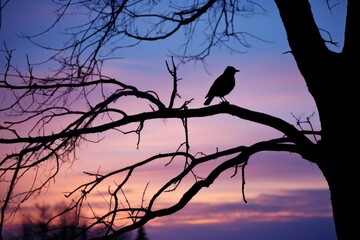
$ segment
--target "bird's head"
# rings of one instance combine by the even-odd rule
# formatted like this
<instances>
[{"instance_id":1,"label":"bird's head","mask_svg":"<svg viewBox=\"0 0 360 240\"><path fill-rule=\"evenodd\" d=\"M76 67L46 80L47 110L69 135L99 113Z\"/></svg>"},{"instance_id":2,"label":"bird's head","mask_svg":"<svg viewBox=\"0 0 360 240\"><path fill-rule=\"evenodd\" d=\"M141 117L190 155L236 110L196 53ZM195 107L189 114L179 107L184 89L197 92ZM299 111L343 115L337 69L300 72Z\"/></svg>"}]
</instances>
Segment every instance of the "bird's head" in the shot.
<instances>
[{"instance_id":1,"label":"bird's head","mask_svg":"<svg viewBox=\"0 0 360 240\"><path fill-rule=\"evenodd\" d=\"M240 70L238 70L232 66L227 66L227 67L224 72L225 73L231 74L235 74L236 72L240 72Z\"/></svg>"}]
</instances>

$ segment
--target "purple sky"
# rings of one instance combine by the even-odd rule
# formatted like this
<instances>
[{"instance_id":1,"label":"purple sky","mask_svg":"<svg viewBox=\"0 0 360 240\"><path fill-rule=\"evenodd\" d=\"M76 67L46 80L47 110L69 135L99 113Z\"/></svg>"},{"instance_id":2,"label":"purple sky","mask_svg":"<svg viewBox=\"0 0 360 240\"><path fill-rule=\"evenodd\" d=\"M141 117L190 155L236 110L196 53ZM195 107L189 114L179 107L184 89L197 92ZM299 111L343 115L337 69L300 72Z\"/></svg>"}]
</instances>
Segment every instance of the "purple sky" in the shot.
<instances>
[{"instance_id":1,"label":"purple sky","mask_svg":"<svg viewBox=\"0 0 360 240\"><path fill-rule=\"evenodd\" d=\"M336 239L329 198L326 183L317 167L294 154L272 153L260 153L250 159L246 172L246 192L248 204L243 203L241 192L241 176L230 178L233 172L227 171L209 188L200 192L187 207L172 216L153 220L145 228L151 240L204 239L210 240L221 239L252 239L300 240ZM274 4L267 2L268 14L254 16L241 22L244 29L272 43L267 43L253 39L249 49L243 49L245 53L232 53L224 49L215 49L206 62L207 73L201 63L190 63L178 69L178 75L183 79L179 84L180 100L178 106L188 99L195 98L189 107L201 108L208 89L217 76L221 74L226 66L232 65L241 70L236 76L237 84L233 92L228 95L227 101L245 108L270 114L296 124L292 115L306 117L315 114L311 119L315 129L319 130L319 122L315 105L311 97L291 55L283 53L289 50L284 30ZM140 148L136 151L136 136L113 133L104 133L104 139L100 144L82 146L78 153L80 160L75 162L71 166L65 164L62 172L45 195L25 204L24 211L31 209L34 204L63 199L63 192L71 190L87 178L82 172L108 171L123 164L144 159L160 152L174 151L184 139L181 122L177 120L159 121L147 123L142 136ZM180 43L175 36L167 40L153 43L145 43L130 49L125 49L118 53L122 58L103 67L107 75L113 76L126 83L135 85L141 90L156 90L162 99L167 102L171 92L171 78L166 69L165 61L170 61L170 51L175 51ZM50 26L53 19L51 1L39 0L12 0L3 11L3 25L0 31L0 43L6 42L8 49L17 48L14 58L18 67L24 66L26 53L35 62L45 59L48 53L15 36L20 33L34 34ZM201 152L210 153L243 144L249 144L274 137L282 137L280 132L228 116L219 115L206 119L189 119L191 153ZM320 27L330 32L334 40L342 44L345 1L340 1L338 6L330 13L326 8L324 1L310 1L318 3L313 8ZM151 181L150 190L163 180L172 176L160 163L143 170L135 182L126 189L132 197L141 194L147 181ZM49 45L61 44L62 39L55 33L40 40ZM181 195L177 193L164 197L160 205L178 199ZM125 104L130 110L140 106L137 102L130 100ZM0 53L1 71L4 66L3 53ZM46 72L46 68L38 67L37 72ZM7 147L0 146L3 155ZM99 206L103 206L101 199L97 199ZM212 104L216 104L220 100L216 99ZM176 162L175 166L182 166Z\"/></svg>"}]
</instances>

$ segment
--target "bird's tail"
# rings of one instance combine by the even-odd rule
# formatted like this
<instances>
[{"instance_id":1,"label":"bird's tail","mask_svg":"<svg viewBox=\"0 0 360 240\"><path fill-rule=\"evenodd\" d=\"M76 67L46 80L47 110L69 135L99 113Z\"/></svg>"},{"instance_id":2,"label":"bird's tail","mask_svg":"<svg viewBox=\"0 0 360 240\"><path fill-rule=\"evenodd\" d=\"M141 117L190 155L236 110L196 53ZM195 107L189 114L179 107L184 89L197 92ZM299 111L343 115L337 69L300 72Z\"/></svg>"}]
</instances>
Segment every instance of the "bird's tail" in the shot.
<instances>
[{"instance_id":1,"label":"bird's tail","mask_svg":"<svg viewBox=\"0 0 360 240\"><path fill-rule=\"evenodd\" d=\"M204 103L204 105L209 105L213 99L214 97L209 96Z\"/></svg>"}]
</instances>

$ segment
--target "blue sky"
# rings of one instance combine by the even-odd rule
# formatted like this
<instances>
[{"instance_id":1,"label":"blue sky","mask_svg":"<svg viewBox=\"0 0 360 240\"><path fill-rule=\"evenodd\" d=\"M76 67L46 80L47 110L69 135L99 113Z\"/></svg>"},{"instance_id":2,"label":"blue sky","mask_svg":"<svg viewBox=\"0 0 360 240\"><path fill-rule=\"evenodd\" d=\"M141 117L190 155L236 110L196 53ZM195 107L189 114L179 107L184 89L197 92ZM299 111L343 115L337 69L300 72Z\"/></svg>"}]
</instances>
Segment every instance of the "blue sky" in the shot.
<instances>
[{"instance_id":1,"label":"blue sky","mask_svg":"<svg viewBox=\"0 0 360 240\"><path fill-rule=\"evenodd\" d=\"M249 203L243 204L241 193L241 177L230 178L231 172L224 173L217 182L208 189L201 191L185 209L171 216L153 220L145 227L150 239L165 240L190 239L247 239L251 240L264 239L308 239L336 239L331 214L330 201L326 183L317 167L293 154L271 153L261 153L252 157L246 172L246 191ZM206 71L200 62L181 65L178 74L183 80L179 82L180 99L178 103L195 98L189 107L196 108L203 107L204 96L215 78L220 75L226 66L232 65L242 71L236 75L237 83L234 91L226 98L233 104L279 117L295 124L296 122L292 115L306 117L315 114L311 119L315 129L320 128L315 105L311 97L291 55L282 53L289 51L284 30L274 3L267 1L264 6L268 12L244 18L239 24L245 30L267 41L265 42L250 38L251 48L240 48L243 53L229 52L226 48L214 49L212 53L206 60ZM64 165L64 170L48 190L43 198L39 197L26 204L24 209L30 209L36 203L42 203L49 199L62 199L64 191L72 190L85 179L83 171L95 172L99 169L104 172L110 171L113 167L133 161L138 161L162 151L174 151L184 138L180 121L153 121L145 127L140 148L136 151L136 136L126 136L110 133L104 135L104 139L100 144L80 146L79 160L70 165ZM144 43L129 49L124 49L118 52L121 59L111 62L103 67L106 74L126 83L135 85L142 90L156 90L161 98L167 100L171 92L171 78L167 72L165 62L170 60L170 51L175 51L181 42L181 31L169 39L159 42ZM18 37L19 33L35 34L50 26L54 17L52 13L53 7L51 1L39 0L33 1L17 0L9 2L3 13L3 25L0 31L0 43L6 42L7 48L16 49L14 61L16 66L24 67L26 53L34 63L48 58L49 53ZM250 144L260 140L282 136L277 132L271 129L227 116L220 115L206 119L189 119L191 152L195 153L199 151L209 153L231 147L237 144ZM329 31L335 41L339 42L339 48L331 47L336 51L342 48L343 33L345 1L339 1L339 5L329 12L324 1L311 1L319 27ZM145 184L150 180L155 185L163 179L170 176L165 169L156 165L140 172L137 181L126 190L130 193L142 193ZM39 39L50 47L60 44L64 41L59 33L54 32ZM177 199L180 195L175 194L165 198L160 205ZM130 99L126 104L130 109L138 105ZM37 66L36 72L45 72L49 70L43 66ZM3 53L0 53L1 71L4 66ZM0 151L4 154L7 148L0 145ZM119 153L124 156L120 164ZM73 22L69 16L66 22ZM194 43L194 51L199 50Z\"/></svg>"}]
</instances>

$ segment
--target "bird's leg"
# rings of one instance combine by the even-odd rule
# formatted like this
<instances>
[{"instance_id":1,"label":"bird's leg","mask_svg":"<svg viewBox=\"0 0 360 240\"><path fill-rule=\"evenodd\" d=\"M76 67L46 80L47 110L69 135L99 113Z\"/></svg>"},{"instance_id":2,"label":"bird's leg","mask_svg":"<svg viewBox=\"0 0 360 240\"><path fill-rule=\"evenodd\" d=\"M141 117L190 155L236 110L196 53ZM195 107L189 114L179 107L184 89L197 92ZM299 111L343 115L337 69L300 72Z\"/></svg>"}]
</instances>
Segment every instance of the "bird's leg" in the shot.
<instances>
[{"instance_id":1,"label":"bird's leg","mask_svg":"<svg viewBox=\"0 0 360 240\"><path fill-rule=\"evenodd\" d=\"M222 103L228 104L229 102L224 98L226 97L220 97L222 101Z\"/></svg>"}]
</instances>

